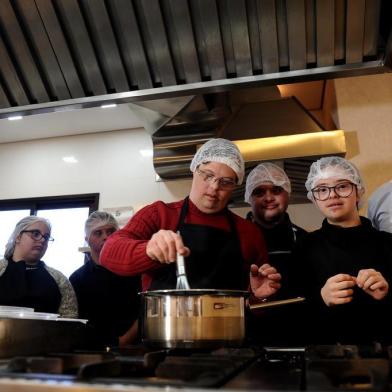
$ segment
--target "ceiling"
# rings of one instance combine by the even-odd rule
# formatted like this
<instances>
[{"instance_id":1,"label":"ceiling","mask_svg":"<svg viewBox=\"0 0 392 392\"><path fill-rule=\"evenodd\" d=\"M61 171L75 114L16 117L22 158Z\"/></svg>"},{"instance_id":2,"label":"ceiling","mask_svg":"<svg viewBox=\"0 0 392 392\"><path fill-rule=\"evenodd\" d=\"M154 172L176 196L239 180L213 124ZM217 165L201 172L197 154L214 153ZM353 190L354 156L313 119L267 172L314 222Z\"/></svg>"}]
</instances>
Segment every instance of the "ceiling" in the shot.
<instances>
[{"instance_id":1,"label":"ceiling","mask_svg":"<svg viewBox=\"0 0 392 392\"><path fill-rule=\"evenodd\" d=\"M253 87L389 71L391 61L390 18L391 2L386 0L129 0L0 0L0 119L15 114L24 115L93 107L110 102L124 103L199 93L221 92L237 88Z\"/></svg>"},{"instance_id":2,"label":"ceiling","mask_svg":"<svg viewBox=\"0 0 392 392\"><path fill-rule=\"evenodd\" d=\"M18 142L22 141L55 137L67 136L110 131L137 128L142 128L143 124L128 107L127 105L118 105L117 107L104 109L98 108L92 108L46 113L24 117L20 120L16 121L10 121L7 119L0 119L0 143Z\"/></svg>"}]
</instances>

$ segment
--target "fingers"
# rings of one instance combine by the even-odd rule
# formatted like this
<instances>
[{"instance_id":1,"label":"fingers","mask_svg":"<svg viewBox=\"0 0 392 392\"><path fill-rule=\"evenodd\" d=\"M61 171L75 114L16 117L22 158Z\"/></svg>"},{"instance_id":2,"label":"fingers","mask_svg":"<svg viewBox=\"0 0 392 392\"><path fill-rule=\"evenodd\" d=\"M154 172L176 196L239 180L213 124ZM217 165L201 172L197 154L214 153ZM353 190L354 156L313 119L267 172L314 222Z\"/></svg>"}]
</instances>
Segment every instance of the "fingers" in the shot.
<instances>
[{"instance_id":1,"label":"fingers","mask_svg":"<svg viewBox=\"0 0 392 392\"><path fill-rule=\"evenodd\" d=\"M252 277L263 276L261 277L266 277L274 281L280 281L281 279L281 274L277 272L276 268L268 264L264 264L260 266L260 267L254 264L252 264L250 269L250 273Z\"/></svg>"},{"instance_id":2,"label":"fingers","mask_svg":"<svg viewBox=\"0 0 392 392\"><path fill-rule=\"evenodd\" d=\"M383 299L387 294L389 290L389 286L387 282L381 273L373 269L366 269L364 270L360 270L357 277L357 283L360 288L364 290L367 294L371 295L374 299L379 300Z\"/></svg>"},{"instance_id":3,"label":"fingers","mask_svg":"<svg viewBox=\"0 0 392 392\"><path fill-rule=\"evenodd\" d=\"M189 248L185 247L183 243L182 239L180 235L170 230L160 230L152 236L150 240L147 244L146 251L147 255L153 260L158 261L162 263L170 263L176 261L177 252L185 256L189 256L190 252Z\"/></svg>"},{"instance_id":4,"label":"fingers","mask_svg":"<svg viewBox=\"0 0 392 392\"><path fill-rule=\"evenodd\" d=\"M346 274L337 274L327 280L320 293L324 301L327 306L339 305L351 302L353 294L354 293L353 288L356 284L356 278L350 275Z\"/></svg>"},{"instance_id":5,"label":"fingers","mask_svg":"<svg viewBox=\"0 0 392 392\"><path fill-rule=\"evenodd\" d=\"M388 286L387 282L383 279L379 281L378 281L370 286L369 289L372 291L381 290L385 290L383 289L388 288Z\"/></svg>"},{"instance_id":6,"label":"fingers","mask_svg":"<svg viewBox=\"0 0 392 392\"><path fill-rule=\"evenodd\" d=\"M355 283L356 282L356 278L348 274L337 274L328 279L328 281L336 283L350 281Z\"/></svg>"},{"instance_id":7,"label":"fingers","mask_svg":"<svg viewBox=\"0 0 392 392\"><path fill-rule=\"evenodd\" d=\"M343 304L351 302L354 294L353 288L357 285L360 288L375 299L380 300L387 295L389 288L388 282L384 278L381 273L373 269L365 269L359 271L356 278L346 274L338 274L328 279L321 290L321 295L324 301L327 306Z\"/></svg>"},{"instance_id":8,"label":"fingers","mask_svg":"<svg viewBox=\"0 0 392 392\"><path fill-rule=\"evenodd\" d=\"M384 279L381 273L373 269L363 269L365 270L360 270L357 277L357 283L358 287L359 287L366 291L367 290L373 285L378 282Z\"/></svg>"},{"instance_id":9,"label":"fingers","mask_svg":"<svg viewBox=\"0 0 392 392\"><path fill-rule=\"evenodd\" d=\"M332 287L337 290L343 290L351 288L353 288L356 284L355 280L348 280L344 281L341 281L336 283L334 282L331 283Z\"/></svg>"}]
</instances>

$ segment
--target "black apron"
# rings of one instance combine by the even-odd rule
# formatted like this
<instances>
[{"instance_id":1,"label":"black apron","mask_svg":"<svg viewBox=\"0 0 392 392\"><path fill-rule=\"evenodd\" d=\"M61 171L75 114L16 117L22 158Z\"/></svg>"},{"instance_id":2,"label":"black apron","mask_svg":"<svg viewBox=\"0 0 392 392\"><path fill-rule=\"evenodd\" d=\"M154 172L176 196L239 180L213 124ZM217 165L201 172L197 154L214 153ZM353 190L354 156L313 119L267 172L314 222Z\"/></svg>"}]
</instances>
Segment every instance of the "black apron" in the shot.
<instances>
[{"instance_id":1,"label":"black apron","mask_svg":"<svg viewBox=\"0 0 392 392\"><path fill-rule=\"evenodd\" d=\"M192 289L224 289L243 290L248 288L249 282L249 272L245 271L245 263L242 255L240 243L237 233L233 216L226 208L225 213L228 220L230 228L230 232L210 226L190 224L185 223L185 218L188 212L189 206L189 199L187 196L184 201L181 211L177 228L180 233L184 243L192 252L185 260L185 265L189 284ZM176 266L174 262L157 270L149 290L176 289Z\"/></svg>"},{"instance_id":2,"label":"black apron","mask_svg":"<svg viewBox=\"0 0 392 392\"><path fill-rule=\"evenodd\" d=\"M57 313L61 300L61 294L56 282L46 269L44 263L41 261L34 265L27 264L23 261L15 262L9 259L8 265L4 273L0 278L0 305L29 307L33 308L38 312Z\"/></svg>"}]
</instances>

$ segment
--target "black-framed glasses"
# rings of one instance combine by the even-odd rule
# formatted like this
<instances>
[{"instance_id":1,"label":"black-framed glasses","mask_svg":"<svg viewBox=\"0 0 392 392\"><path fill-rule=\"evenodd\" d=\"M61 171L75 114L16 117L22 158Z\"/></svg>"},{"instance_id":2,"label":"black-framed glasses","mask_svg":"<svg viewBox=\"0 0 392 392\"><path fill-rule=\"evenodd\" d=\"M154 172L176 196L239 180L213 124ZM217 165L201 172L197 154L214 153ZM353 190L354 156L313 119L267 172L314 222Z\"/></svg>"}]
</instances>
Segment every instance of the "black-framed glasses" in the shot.
<instances>
[{"instance_id":1,"label":"black-framed glasses","mask_svg":"<svg viewBox=\"0 0 392 392\"><path fill-rule=\"evenodd\" d=\"M205 171L199 168L196 168L197 173L200 175L204 182L208 183L212 183L216 182L218 183L218 187L223 190L230 190L234 189L237 185L235 180L231 178L227 177L217 177L211 172Z\"/></svg>"},{"instance_id":2,"label":"black-framed glasses","mask_svg":"<svg viewBox=\"0 0 392 392\"><path fill-rule=\"evenodd\" d=\"M28 233L31 238L36 241L40 241L42 238L46 242L50 241L54 241L54 237L53 239L49 234L43 234L38 230L35 229L31 230L24 230L20 233Z\"/></svg>"},{"instance_id":3,"label":"black-framed glasses","mask_svg":"<svg viewBox=\"0 0 392 392\"><path fill-rule=\"evenodd\" d=\"M346 198L350 196L353 192L354 188L356 185L350 182L344 182L338 184L334 186L327 186L323 185L315 187L311 191L315 199L320 201L324 201L328 199L332 190L334 191L336 195L342 198Z\"/></svg>"},{"instance_id":4,"label":"black-framed glasses","mask_svg":"<svg viewBox=\"0 0 392 392\"><path fill-rule=\"evenodd\" d=\"M255 188L252 193L252 196L260 198L265 197L265 196L269 191L272 195L276 196L282 194L284 190L282 187L278 186L272 186L267 188L262 186Z\"/></svg>"}]
</instances>

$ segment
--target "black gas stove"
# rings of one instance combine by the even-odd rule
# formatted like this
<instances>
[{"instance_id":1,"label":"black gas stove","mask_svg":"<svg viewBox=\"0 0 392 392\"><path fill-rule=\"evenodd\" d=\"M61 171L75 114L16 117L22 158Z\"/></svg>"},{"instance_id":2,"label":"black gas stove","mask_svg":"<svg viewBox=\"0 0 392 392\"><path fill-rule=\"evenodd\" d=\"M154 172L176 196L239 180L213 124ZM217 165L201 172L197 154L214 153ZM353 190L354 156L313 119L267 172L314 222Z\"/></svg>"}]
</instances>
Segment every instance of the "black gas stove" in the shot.
<instances>
[{"instance_id":1,"label":"black gas stove","mask_svg":"<svg viewBox=\"0 0 392 392\"><path fill-rule=\"evenodd\" d=\"M323 390L348 391L367 390L371 391L392 389L392 378L391 373L392 349L375 344L367 347L345 345L298 347L260 347L222 348L214 351L164 350L149 350L144 347L136 346L105 352L88 352L54 353L43 356L22 356L0 360L0 383L6 379L10 383L23 381L25 386L29 386L29 380L34 383L66 385L69 387L73 385L99 385L101 391L106 386L121 385L122 389L133 386L144 386L212 389L318 391Z\"/></svg>"}]
</instances>

